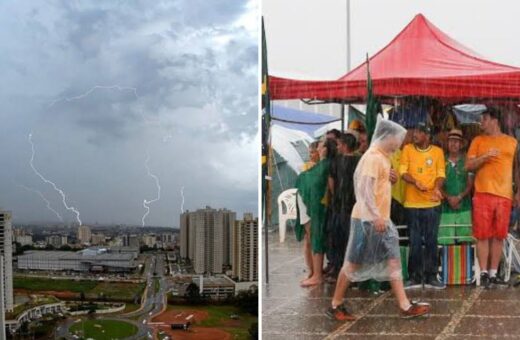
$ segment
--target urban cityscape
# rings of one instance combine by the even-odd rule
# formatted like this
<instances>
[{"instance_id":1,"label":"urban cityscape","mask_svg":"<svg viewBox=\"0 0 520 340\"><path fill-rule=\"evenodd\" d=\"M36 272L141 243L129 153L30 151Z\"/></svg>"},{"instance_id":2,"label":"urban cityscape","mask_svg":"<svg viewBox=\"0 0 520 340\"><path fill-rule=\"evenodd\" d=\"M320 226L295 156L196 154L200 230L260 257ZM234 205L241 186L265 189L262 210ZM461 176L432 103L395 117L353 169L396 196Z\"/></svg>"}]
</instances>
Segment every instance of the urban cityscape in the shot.
<instances>
[{"instance_id":1,"label":"urban cityscape","mask_svg":"<svg viewBox=\"0 0 520 340\"><path fill-rule=\"evenodd\" d=\"M0 299L2 339L109 339L113 338L152 339L247 339L257 334L258 296L258 219L251 213L244 213L241 220L234 211L206 207L193 211L186 211L179 215L179 228L87 225L74 226L61 224L45 225L13 224L13 212L0 209L0 270L2 281Z\"/></svg>"}]
</instances>

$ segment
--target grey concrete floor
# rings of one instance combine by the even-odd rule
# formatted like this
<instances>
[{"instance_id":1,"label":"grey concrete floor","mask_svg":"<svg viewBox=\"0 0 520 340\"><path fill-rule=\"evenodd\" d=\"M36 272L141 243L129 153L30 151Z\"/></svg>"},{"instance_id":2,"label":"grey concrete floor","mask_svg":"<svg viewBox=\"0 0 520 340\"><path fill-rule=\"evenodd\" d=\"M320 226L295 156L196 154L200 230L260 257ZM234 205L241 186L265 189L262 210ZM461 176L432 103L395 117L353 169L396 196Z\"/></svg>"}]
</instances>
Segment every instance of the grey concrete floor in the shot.
<instances>
[{"instance_id":1,"label":"grey concrete floor","mask_svg":"<svg viewBox=\"0 0 520 340\"><path fill-rule=\"evenodd\" d=\"M470 286L450 286L446 290L436 291L419 289L407 291L409 297L427 302L433 306L430 316L409 320L401 319L394 299L390 292L377 295L355 289L349 289L345 298L359 318L354 322L339 322L328 319L324 314L329 304L335 288L333 284L325 284L311 288L300 288L299 281L306 275L302 252L302 245L295 241L293 230L288 230L285 244L279 242L277 233L269 234L269 284L262 284L262 331L263 339L283 340L294 339L456 339L520 339L520 288L507 288L486 290L480 287Z\"/></svg>"}]
</instances>

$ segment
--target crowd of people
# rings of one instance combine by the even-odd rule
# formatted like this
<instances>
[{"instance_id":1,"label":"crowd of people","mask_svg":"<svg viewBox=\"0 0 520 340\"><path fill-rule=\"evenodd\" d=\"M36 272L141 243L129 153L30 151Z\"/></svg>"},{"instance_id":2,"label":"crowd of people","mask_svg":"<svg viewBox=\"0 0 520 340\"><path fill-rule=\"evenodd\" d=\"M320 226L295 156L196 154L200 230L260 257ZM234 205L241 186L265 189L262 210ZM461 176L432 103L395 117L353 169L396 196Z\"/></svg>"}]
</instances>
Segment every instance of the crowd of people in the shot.
<instances>
[{"instance_id":1,"label":"crowd of people","mask_svg":"<svg viewBox=\"0 0 520 340\"><path fill-rule=\"evenodd\" d=\"M308 275L300 281L302 287L319 285L325 282L336 283L335 293L327 315L338 320L351 320L355 317L344 302L344 296L350 284L373 280L389 282L403 317L413 317L427 314L431 307L426 303L415 302L408 299L404 290L413 288L444 289L447 285L439 280L438 245L475 241L481 275L480 282L486 289L506 284L497 274L504 240L507 236L513 207L520 207L520 173L517 140L501 131L501 111L490 106L482 115L480 125L482 132L469 143L460 129L447 130L447 142L440 146L434 144L432 127L426 123L420 123L407 129L392 121L379 117L373 135L369 137L361 121L354 121L345 132L330 130L323 139L310 145L309 150L310 159L296 181L298 217L296 228L297 239L303 242ZM407 281L403 282L399 239L408 239ZM440 224L461 227L439 228ZM403 225L407 228L398 230L395 225Z\"/></svg>"}]
</instances>

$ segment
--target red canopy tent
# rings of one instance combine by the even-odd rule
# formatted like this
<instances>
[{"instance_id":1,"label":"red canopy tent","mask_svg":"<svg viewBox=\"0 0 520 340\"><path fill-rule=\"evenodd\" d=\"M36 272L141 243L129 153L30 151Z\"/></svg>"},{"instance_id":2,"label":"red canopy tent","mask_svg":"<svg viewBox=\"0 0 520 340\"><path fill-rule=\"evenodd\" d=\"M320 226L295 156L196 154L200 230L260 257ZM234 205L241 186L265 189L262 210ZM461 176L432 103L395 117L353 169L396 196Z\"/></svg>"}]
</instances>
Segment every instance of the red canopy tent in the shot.
<instances>
[{"instance_id":1,"label":"red canopy tent","mask_svg":"<svg viewBox=\"0 0 520 340\"><path fill-rule=\"evenodd\" d=\"M484 59L445 34L425 18L422 14L418 14L389 44L369 59L374 95L379 97L416 96L434 97L446 103L453 103L471 100L488 101L495 101L520 99L520 68L496 63ZM270 96L274 100L307 98L348 103L362 102L367 93L367 71L365 62L347 74L335 81L309 81L270 77Z\"/></svg>"}]
</instances>

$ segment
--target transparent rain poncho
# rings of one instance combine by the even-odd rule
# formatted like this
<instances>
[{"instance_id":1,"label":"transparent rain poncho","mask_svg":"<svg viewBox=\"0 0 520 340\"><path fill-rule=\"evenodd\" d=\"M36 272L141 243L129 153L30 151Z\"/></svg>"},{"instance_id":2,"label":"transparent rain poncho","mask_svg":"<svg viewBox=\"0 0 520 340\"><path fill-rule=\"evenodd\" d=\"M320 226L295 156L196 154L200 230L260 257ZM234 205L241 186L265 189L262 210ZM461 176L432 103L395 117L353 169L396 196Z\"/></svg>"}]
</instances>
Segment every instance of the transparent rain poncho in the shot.
<instances>
[{"instance_id":1,"label":"transparent rain poncho","mask_svg":"<svg viewBox=\"0 0 520 340\"><path fill-rule=\"evenodd\" d=\"M345 260L342 271L350 281L357 282L373 279L380 281L389 281L402 279L399 243L397 230L389 216L391 200L391 184L389 178L391 166L389 155L400 147L406 135L406 129L394 122L385 120L378 116L376 126L370 147L360 160L354 175L354 185L356 201L350 228L350 235L346 252ZM375 227L374 221L379 218L385 219L386 228L384 232L378 232Z\"/></svg>"}]
</instances>

